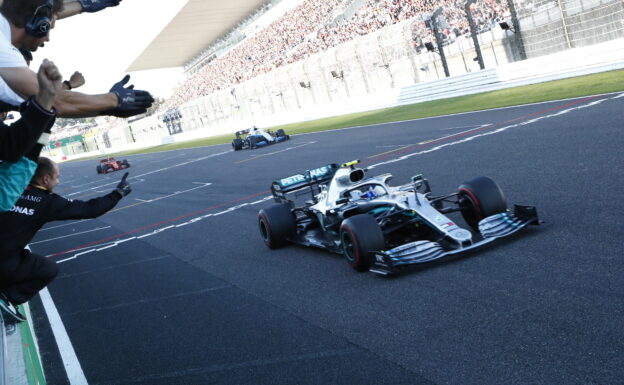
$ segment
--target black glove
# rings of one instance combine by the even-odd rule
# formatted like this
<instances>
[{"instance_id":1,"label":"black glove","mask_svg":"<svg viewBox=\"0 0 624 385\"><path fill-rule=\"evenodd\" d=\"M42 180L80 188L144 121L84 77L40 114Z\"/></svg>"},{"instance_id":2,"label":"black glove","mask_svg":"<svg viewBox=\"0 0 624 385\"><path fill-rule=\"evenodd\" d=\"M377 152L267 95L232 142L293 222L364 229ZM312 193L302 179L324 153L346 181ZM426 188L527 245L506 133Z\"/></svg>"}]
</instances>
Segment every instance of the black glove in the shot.
<instances>
[{"instance_id":1,"label":"black glove","mask_svg":"<svg viewBox=\"0 0 624 385\"><path fill-rule=\"evenodd\" d=\"M113 6L117 6L121 0L78 0L82 7L84 12L92 13L97 12L105 8Z\"/></svg>"},{"instance_id":2,"label":"black glove","mask_svg":"<svg viewBox=\"0 0 624 385\"><path fill-rule=\"evenodd\" d=\"M118 105L116 108L100 112L100 115L110 115L120 117L128 117L143 113L149 108L150 108L154 100L149 92L140 90L134 90L133 85L126 87L123 86L130 80L130 75L126 75L122 80L115 84L113 86L109 91L116 95L118 99Z\"/></svg>"},{"instance_id":3,"label":"black glove","mask_svg":"<svg viewBox=\"0 0 624 385\"><path fill-rule=\"evenodd\" d=\"M127 171L122 178L120 182L116 187L115 191L117 191L123 197L129 194L132 190L130 185L126 180L129 174Z\"/></svg>"}]
</instances>

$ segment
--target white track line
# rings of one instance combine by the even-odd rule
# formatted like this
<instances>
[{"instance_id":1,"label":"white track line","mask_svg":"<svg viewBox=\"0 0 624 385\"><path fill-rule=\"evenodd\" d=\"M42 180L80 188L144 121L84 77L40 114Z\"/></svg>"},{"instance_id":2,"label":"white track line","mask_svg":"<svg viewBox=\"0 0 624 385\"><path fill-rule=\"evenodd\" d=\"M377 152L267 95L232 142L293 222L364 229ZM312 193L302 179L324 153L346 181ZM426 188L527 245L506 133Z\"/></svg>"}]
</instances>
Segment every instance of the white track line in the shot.
<instances>
[{"instance_id":1,"label":"white track line","mask_svg":"<svg viewBox=\"0 0 624 385\"><path fill-rule=\"evenodd\" d=\"M442 131L447 130L453 130L458 129L473 128L471 129L483 127L491 125L491 123L487 123L489 124L474 125L466 126L453 127L443 128L438 129Z\"/></svg>"},{"instance_id":2,"label":"white track line","mask_svg":"<svg viewBox=\"0 0 624 385\"><path fill-rule=\"evenodd\" d=\"M179 191L174 192L174 193L156 198L148 200L146 200L135 198L135 200L140 201L144 203L150 203L163 199L170 197L188 192L202 188L212 185L212 183L208 182L209 183L203 182L193 182L194 184L198 184L201 186L199 186L185 190Z\"/></svg>"},{"instance_id":3,"label":"white track line","mask_svg":"<svg viewBox=\"0 0 624 385\"><path fill-rule=\"evenodd\" d=\"M128 177L128 180L135 180L144 176L175 168L183 166L208 159L218 156L228 154L232 152L230 150L219 153L217 153L190 160L155 170L143 173L143 174ZM74 193L65 194L66 197L73 196L81 194L105 187L117 184L119 182L116 180L109 183L104 184L93 187L85 190L73 192Z\"/></svg>"},{"instance_id":4,"label":"white track line","mask_svg":"<svg viewBox=\"0 0 624 385\"><path fill-rule=\"evenodd\" d=\"M83 220L74 221L55 226L47 227L39 230L39 232L46 231L58 228L63 227L74 225L78 223L86 221L86 219L81 219Z\"/></svg>"},{"instance_id":5,"label":"white track line","mask_svg":"<svg viewBox=\"0 0 624 385\"><path fill-rule=\"evenodd\" d=\"M91 232L110 228L112 226L107 226L103 227L100 227L85 231L76 233L71 233L73 234L52 238L43 240L35 242L31 242L30 245L32 245L46 242L61 239L70 237Z\"/></svg>"},{"instance_id":6,"label":"white track line","mask_svg":"<svg viewBox=\"0 0 624 385\"><path fill-rule=\"evenodd\" d=\"M77 357L73 347L60 316L47 288L43 288L39 293L46 313L61 356L70 385L89 385Z\"/></svg>"}]
</instances>

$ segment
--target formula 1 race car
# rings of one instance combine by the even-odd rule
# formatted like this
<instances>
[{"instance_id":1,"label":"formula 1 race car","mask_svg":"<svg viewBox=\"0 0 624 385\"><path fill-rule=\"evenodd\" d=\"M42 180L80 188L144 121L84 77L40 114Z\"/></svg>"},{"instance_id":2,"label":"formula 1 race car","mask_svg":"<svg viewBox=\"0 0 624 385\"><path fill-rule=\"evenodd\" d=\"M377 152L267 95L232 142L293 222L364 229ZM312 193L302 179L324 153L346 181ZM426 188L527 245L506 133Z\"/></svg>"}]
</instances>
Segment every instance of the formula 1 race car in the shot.
<instances>
[{"instance_id":1,"label":"formula 1 race car","mask_svg":"<svg viewBox=\"0 0 624 385\"><path fill-rule=\"evenodd\" d=\"M258 216L259 229L265 244L270 248L277 248L289 242L323 248L335 253L344 254L349 264L358 271L372 271L386 276L410 265L428 262L476 248L502 237L510 235L530 225L539 225L536 207L515 205L514 213L508 212L506 200L499 186L490 178L481 176L460 185L457 192L440 196L433 196L427 179L420 175L413 176L410 183L394 187L387 184L393 175L387 173L365 179L365 169L356 168L358 160L341 165L331 164L272 182L271 190L276 204L261 210ZM462 228L446 215L459 211L470 229ZM304 194L309 199L297 206L296 199Z\"/></svg>"},{"instance_id":2,"label":"formula 1 race car","mask_svg":"<svg viewBox=\"0 0 624 385\"><path fill-rule=\"evenodd\" d=\"M232 146L235 151L243 149L251 149L281 142L288 140L291 137L285 133L283 129L279 129L275 132L270 130L263 130L254 126L250 129L239 131L235 133L236 137L232 142Z\"/></svg>"},{"instance_id":3,"label":"formula 1 race car","mask_svg":"<svg viewBox=\"0 0 624 385\"><path fill-rule=\"evenodd\" d=\"M131 166L126 159L119 161L112 157L108 158L104 158L100 160L100 164L96 165L96 170L98 174L104 174L115 171L128 168Z\"/></svg>"}]
</instances>

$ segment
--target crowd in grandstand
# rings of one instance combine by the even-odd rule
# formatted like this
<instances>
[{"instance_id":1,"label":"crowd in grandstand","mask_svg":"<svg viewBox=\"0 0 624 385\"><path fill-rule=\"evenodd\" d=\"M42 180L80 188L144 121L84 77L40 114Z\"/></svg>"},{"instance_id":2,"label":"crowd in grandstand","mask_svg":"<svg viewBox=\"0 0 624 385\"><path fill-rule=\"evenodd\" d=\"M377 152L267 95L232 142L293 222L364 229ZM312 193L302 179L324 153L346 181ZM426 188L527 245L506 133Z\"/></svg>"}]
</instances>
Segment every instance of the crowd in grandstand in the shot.
<instances>
[{"instance_id":1,"label":"crowd in grandstand","mask_svg":"<svg viewBox=\"0 0 624 385\"><path fill-rule=\"evenodd\" d=\"M277 20L264 30L248 38L217 59L213 60L180 86L166 104L166 108L176 106L200 96L207 95L217 90L228 88L284 65L290 64L393 24L411 19L414 48L419 52L426 42L433 40L430 21L432 13L441 5L445 8L438 23L443 40L450 41L470 31L464 8L465 1L461 0L367 0L351 17L339 18L352 1L348 0L305 0L300 5ZM487 31L508 15L508 7L506 0L479 0L473 7L473 17L479 30Z\"/></svg>"}]
</instances>

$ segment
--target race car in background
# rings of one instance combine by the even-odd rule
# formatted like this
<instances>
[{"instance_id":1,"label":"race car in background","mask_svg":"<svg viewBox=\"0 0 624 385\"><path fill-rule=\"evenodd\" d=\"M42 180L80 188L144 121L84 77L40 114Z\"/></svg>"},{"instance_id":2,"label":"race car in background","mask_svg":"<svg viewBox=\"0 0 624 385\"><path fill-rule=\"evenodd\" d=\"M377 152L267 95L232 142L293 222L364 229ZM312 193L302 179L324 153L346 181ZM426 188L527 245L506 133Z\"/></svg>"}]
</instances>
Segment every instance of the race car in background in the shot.
<instances>
[{"instance_id":1,"label":"race car in background","mask_svg":"<svg viewBox=\"0 0 624 385\"><path fill-rule=\"evenodd\" d=\"M358 271L370 271L385 275L391 274L411 265L428 262L477 248L503 237L513 234L530 225L539 225L536 207L515 205L514 213L507 210L506 200L499 186L490 178L481 176L461 184L456 192L447 195L433 196L427 179L420 175L412 177L411 182L400 186L390 186L391 173L365 178L365 169L356 168L358 160L341 165L331 164L272 182L271 190L276 204L260 210L258 217L259 230L265 244L270 248L278 248L289 242L322 248L344 255L351 266ZM460 212L468 226L462 227L446 215L456 212ZM307 197L303 204L297 203L301 196Z\"/></svg>"},{"instance_id":2,"label":"race car in background","mask_svg":"<svg viewBox=\"0 0 624 385\"><path fill-rule=\"evenodd\" d=\"M107 157L109 158L104 158L100 160L100 164L96 165L96 170L98 174L104 174L115 171L128 168L131 166L126 159L119 161L112 157Z\"/></svg>"},{"instance_id":3,"label":"race car in background","mask_svg":"<svg viewBox=\"0 0 624 385\"><path fill-rule=\"evenodd\" d=\"M252 149L269 145L285 141L291 138L284 131L283 129L278 129L277 131L265 130L255 127L250 128L250 129L239 131L235 133L236 137L232 142L232 146L235 151L243 149Z\"/></svg>"}]
</instances>

